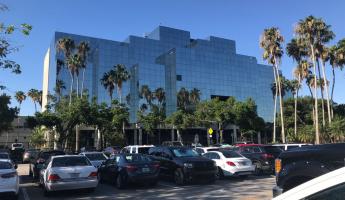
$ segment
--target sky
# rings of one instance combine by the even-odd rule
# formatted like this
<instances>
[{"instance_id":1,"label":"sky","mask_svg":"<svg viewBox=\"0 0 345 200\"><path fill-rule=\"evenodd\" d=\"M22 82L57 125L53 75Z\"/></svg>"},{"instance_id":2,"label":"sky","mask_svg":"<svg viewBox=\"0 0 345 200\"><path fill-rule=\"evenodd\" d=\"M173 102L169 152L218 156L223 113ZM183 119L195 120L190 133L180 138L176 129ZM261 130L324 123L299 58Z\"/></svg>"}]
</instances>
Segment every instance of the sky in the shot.
<instances>
[{"instance_id":1,"label":"sky","mask_svg":"<svg viewBox=\"0 0 345 200\"><path fill-rule=\"evenodd\" d=\"M278 27L285 38L286 43L290 41L293 36L293 29L297 22L309 15L313 15L323 18L327 24L331 25L336 37L329 45L335 44L339 40L345 37L345 28L344 24L345 14L345 1L339 0L287 0L283 1L277 0L135 0L0 0L4 4L10 7L8 11L0 13L0 22L18 25L25 22L34 26L31 34L27 37L15 33L10 39L13 45L21 47L19 51L9 56L21 65L23 73L19 75L12 74L7 70L0 70L0 85L6 85L8 90L4 91L10 95L14 95L15 91L21 90L26 92L32 88L42 89L43 67L43 59L55 31L71 33L119 41L123 41L130 35L142 36L156 27L161 25L190 31L193 38L205 38L211 35L235 40L237 53L256 57L259 63L266 63L262 58L262 51L259 47L259 38L264 29L272 26ZM334 101L338 103L345 103L345 71L337 71ZM284 55L281 68L284 76L291 79L293 70L296 64L288 57ZM22 105L20 115L31 115L35 112L33 102L28 98ZM11 106L19 106L13 98ZM305 86L301 95L308 94ZM331 80L331 75L328 71L328 79ZM329 72L331 67L327 66Z\"/></svg>"}]
</instances>

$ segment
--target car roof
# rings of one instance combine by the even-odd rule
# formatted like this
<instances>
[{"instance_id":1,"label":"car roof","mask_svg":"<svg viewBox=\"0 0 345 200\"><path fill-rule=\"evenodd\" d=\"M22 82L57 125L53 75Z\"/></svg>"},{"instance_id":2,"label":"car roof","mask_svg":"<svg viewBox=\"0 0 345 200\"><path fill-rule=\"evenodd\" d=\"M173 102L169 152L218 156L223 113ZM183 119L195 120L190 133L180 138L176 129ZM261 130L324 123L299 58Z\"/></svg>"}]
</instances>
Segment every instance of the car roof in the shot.
<instances>
[{"instance_id":1,"label":"car roof","mask_svg":"<svg viewBox=\"0 0 345 200\"><path fill-rule=\"evenodd\" d=\"M345 182L345 167L342 167L342 168L335 170L304 183L280 195L273 199L274 200L282 200L287 199L285 200L296 199L302 199L309 196L313 194L315 194L328 188L330 188L343 183Z\"/></svg>"},{"instance_id":2,"label":"car roof","mask_svg":"<svg viewBox=\"0 0 345 200\"><path fill-rule=\"evenodd\" d=\"M56 156L51 156L52 159L56 158L67 157L86 157L83 155L58 155Z\"/></svg>"},{"instance_id":3,"label":"car roof","mask_svg":"<svg viewBox=\"0 0 345 200\"><path fill-rule=\"evenodd\" d=\"M265 145L261 144L236 144L235 146L241 147L248 146L258 146L262 147Z\"/></svg>"},{"instance_id":4,"label":"car roof","mask_svg":"<svg viewBox=\"0 0 345 200\"><path fill-rule=\"evenodd\" d=\"M12 163L13 162L9 159L0 159L1 162L8 162Z\"/></svg>"}]
</instances>

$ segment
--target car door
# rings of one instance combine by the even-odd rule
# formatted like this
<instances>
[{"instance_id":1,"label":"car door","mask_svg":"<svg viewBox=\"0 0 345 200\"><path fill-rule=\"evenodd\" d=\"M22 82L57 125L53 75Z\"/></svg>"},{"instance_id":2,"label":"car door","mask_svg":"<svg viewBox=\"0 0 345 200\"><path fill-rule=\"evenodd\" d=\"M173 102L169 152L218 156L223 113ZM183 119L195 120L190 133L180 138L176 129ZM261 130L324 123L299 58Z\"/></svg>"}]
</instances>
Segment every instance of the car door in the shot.
<instances>
[{"instance_id":1,"label":"car door","mask_svg":"<svg viewBox=\"0 0 345 200\"><path fill-rule=\"evenodd\" d=\"M219 154L215 152L211 152L213 153L210 153L213 161L215 161L217 166L222 166L223 164L223 162Z\"/></svg>"},{"instance_id":2,"label":"car door","mask_svg":"<svg viewBox=\"0 0 345 200\"><path fill-rule=\"evenodd\" d=\"M167 148L163 148L162 155L163 159L163 163L165 170L165 174L168 176L173 176L175 170L177 166L178 165L174 162L172 152Z\"/></svg>"},{"instance_id":3,"label":"car door","mask_svg":"<svg viewBox=\"0 0 345 200\"><path fill-rule=\"evenodd\" d=\"M114 157L113 157L109 159L105 162L104 166L101 167L101 171L102 177L105 181L106 180L110 181L112 179L111 174L113 173L113 169L111 168L114 168L115 162L115 161Z\"/></svg>"}]
</instances>

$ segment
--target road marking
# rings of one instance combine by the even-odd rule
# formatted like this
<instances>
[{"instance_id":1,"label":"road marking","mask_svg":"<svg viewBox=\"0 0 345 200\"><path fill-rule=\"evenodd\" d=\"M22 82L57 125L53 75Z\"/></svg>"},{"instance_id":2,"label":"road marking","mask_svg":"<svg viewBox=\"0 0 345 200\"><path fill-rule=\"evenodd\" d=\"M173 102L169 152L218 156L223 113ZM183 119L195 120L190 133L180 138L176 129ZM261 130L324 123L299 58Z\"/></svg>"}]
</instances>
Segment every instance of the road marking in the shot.
<instances>
[{"instance_id":1,"label":"road marking","mask_svg":"<svg viewBox=\"0 0 345 200\"><path fill-rule=\"evenodd\" d=\"M26 188L21 188L23 194L24 200L30 200L30 199L27 192Z\"/></svg>"}]
</instances>

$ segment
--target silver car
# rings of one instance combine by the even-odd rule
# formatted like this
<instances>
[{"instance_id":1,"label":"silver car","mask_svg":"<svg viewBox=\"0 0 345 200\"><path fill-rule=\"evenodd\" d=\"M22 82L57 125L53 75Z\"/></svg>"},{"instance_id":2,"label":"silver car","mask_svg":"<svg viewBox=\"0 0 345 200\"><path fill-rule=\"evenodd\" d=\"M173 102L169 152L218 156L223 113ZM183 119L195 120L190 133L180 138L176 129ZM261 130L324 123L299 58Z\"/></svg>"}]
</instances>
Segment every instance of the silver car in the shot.
<instances>
[{"instance_id":1,"label":"silver car","mask_svg":"<svg viewBox=\"0 0 345 200\"><path fill-rule=\"evenodd\" d=\"M97 168L93 166L90 162L85 156L79 155L64 155L62 156L53 156L47 160L40 172L40 184L44 191L44 196L49 196L50 192L55 191L65 190L82 189L87 188L94 191L98 184L97 173Z\"/></svg>"},{"instance_id":2,"label":"silver car","mask_svg":"<svg viewBox=\"0 0 345 200\"><path fill-rule=\"evenodd\" d=\"M94 166L97 168L99 168L103 162L107 160L108 158L104 153L100 152L84 152L79 155L81 155L86 156L92 164Z\"/></svg>"}]
</instances>

